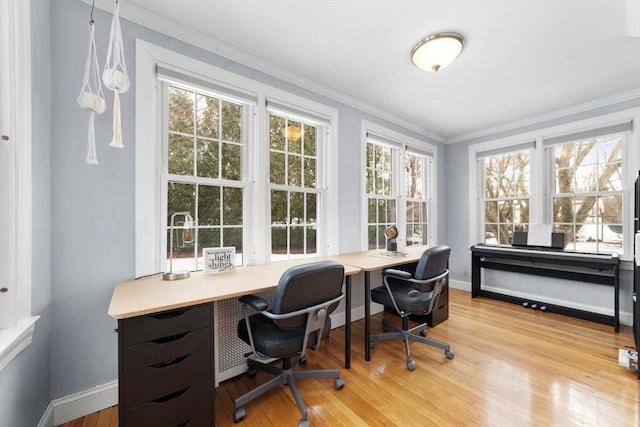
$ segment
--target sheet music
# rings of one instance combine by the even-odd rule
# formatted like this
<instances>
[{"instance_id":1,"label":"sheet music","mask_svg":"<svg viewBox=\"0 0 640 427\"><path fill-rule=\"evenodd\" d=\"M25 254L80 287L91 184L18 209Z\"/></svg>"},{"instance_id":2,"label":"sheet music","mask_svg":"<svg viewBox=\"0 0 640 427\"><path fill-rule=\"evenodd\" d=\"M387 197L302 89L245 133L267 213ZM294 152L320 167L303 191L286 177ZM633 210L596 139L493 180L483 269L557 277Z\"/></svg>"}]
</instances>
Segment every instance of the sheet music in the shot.
<instances>
[{"instance_id":1,"label":"sheet music","mask_svg":"<svg viewBox=\"0 0 640 427\"><path fill-rule=\"evenodd\" d=\"M550 247L552 243L552 234L553 228L552 224L531 224L528 231L527 238L527 245L532 246L537 246Z\"/></svg>"}]
</instances>

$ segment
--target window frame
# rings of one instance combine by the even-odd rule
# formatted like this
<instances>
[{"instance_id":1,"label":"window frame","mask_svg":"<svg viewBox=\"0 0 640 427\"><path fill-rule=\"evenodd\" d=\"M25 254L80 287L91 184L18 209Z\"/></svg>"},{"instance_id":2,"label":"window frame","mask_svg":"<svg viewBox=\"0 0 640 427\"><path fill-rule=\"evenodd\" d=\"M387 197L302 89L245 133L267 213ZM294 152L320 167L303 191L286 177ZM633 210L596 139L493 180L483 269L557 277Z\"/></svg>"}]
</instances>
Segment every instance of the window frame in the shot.
<instances>
[{"instance_id":1,"label":"window frame","mask_svg":"<svg viewBox=\"0 0 640 427\"><path fill-rule=\"evenodd\" d=\"M7 267L11 270L0 285L9 288L8 292L0 293L0 298L11 298L7 304L9 308L0 322L5 326L0 329L0 372L24 349L32 342L35 324L39 316L33 316L31 311L32 277L32 152L31 56L20 53L31 51L31 3L17 0L10 0L0 3L0 59L3 71L0 75L0 92L4 94L0 102L0 134L10 136L8 141L0 140L0 144L5 144L9 155L9 170L1 169L2 180L10 184L1 191L6 192L10 203L4 203L0 218L4 227L2 233L10 235L8 239L2 239L3 246L0 252L4 256L7 252L11 254Z\"/></svg>"},{"instance_id":2,"label":"window frame","mask_svg":"<svg viewBox=\"0 0 640 427\"><path fill-rule=\"evenodd\" d=\"M362 227L361 240L361 247L364 251L369 250L368 239L368 208L369 194L367 193L366 182L367 146L369 137L378 143L392 147L392 162L393 172L391 196L383 196L382 198L396 200L396 225L398 229L397 248L402 249L407 247L406 236L406 210L407 198L405 193L406 187L406 176L404 168L405 153L409 152L430 158L430 164L424 178L425 182L424 187L427 196L427 207L426 211L428 228L427 245L433 245L438 242L437 223L437 208L434 196L437 185L437 147L431 144L394 131L388 128L362 119L361 128L361 158L360 177L362 185L361 218Z\"/></svg>"},{"instance_id":3,"label":"window frame","mask_svg":"<svg viewBox=\"0 0 640 427\"><path fill-rule=\"evenodd\" d=\"M553 219L552 191L548 157L544 145L544 141L564 135L584 132L615 125L627 121L632 121L634 128L628 133L626 151L623 157L623 224L624 252L621 256L622 261L631 261L633 256L633 202L633 186L640 163L639 151L640 138L638 127L640 123L640 108L634 108L536 130L469 146L468 154L469 174L469 206L474 207L469 210L469 219L471 226L469 232L469 246L474 245L481 241L480 236L484 231L480 213L479 181L480 173L477 160L479 153L510 147L528 141L535 141L531 170L530 224L550 223Z\"/></svg>"},{"instance_id":4,"label":"window frame","mask_svg":"<svg viewBox=\"0 0 640 427\"><path fill-rule=\"evenodd\" d=\"M338 200L338 162L331 162L333 152L337 154L338 132L338 111L333 108L222 69L215 66L147 42L137 39L136 44L136 65L135 196L136 205L135 224L135 276L140 277L158 273L163 270L162 239L162 218L166 218L166 211L161 217L162 202L160 198L162 191L157 175L162 169L163 153L161 148L162 124L158 113L160 92L156 72L158 66L169 68L187 76L206 81L223 91L228 88L230 94L245 94L256 99L256 105L246 137L250 146L245 157L248 185L245 196L252 204L245 203L244 212L271 210L266 195L269 186L268 173L268 115L266 110L267 98L294 110L306 112L327 118L328 124L324 168L327 177L323 207L323 244L318 255L331 255L339 253ZM269 263L270 240L264 237L271 223L267 215L253 215L245 214L244 221L251 231L244 236L243 260L245 265Z\"/></svg>"}]
</instances>

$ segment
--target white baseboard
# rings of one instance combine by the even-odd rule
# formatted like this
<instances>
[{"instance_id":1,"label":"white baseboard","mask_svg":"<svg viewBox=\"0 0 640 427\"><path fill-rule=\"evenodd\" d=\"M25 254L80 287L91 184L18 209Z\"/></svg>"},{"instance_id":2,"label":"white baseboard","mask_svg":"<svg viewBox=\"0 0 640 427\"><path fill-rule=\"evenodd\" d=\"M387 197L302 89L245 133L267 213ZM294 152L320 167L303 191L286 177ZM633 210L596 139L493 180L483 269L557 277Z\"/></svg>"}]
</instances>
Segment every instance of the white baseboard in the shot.
<instances>
[{"instance_id":1,"label":"white baseboard","mask_svg":"<svg viewBox=\"0 0 640 427\"><path fill-rule=\"evenodd\" d=\"M50 401L40 421L37 425L37 427L54 427L55 423L54 425L53 405Z\"/></svg>"},{"instance_id":2,"label":"white baseboard","mask_svg":"<svg viewBox=\"0 0 640 427\"><path fill-rule=\"evenodd\" d=\"M53 407L53 418L54 424L42 424L46 427L54 425L59 425L70 421L118 404L118 383L115 379L114 381L80 392L57 399L53 400L47 409L49 412L49 407Z\"/></svg>"}]
</instances>

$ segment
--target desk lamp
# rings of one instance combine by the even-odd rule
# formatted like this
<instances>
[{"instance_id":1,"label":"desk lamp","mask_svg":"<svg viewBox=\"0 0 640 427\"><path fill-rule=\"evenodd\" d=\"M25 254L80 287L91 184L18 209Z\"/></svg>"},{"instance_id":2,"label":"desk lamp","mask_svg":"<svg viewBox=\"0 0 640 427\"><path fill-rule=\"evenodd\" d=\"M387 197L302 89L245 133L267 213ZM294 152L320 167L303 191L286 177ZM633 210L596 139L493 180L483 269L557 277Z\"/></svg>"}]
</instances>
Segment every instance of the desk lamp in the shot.
<instances>
[{"instance_id":1,"label":"desk lamp","mask_svg":"<svg viewBox=\"0 0 640 427\"><path fill-rule=\"evenodd\" d=\"M193 228L194 224L193 218L191 217L190 212L184 211L186 212L178 212L174 213L171 217L170 226L171 230L170 239L170 250L169 259L170 267L169 272L163 273L163 280L176 280L188 278L190 275L190 271L186 270L179 270L174 272L172 266L173 255L174 227L174 221L176 216L181 215L185 217L183 228L189 231Z\"/></svg>"}]
</instances>

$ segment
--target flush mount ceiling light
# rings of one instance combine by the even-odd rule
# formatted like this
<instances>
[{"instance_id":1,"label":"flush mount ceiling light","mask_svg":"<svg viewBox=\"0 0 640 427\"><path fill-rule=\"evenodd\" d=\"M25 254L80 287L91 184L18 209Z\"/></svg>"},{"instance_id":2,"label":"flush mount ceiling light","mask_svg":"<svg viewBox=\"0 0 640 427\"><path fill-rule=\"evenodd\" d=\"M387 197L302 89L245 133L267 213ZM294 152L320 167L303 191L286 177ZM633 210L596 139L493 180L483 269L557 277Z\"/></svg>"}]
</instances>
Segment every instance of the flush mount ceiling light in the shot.
<instances>
[{"instance_id":1,"label":"flush mount ceiling light","mask_svg":"<svg viewBox=\"0 0 640 427\"><path fill-rule=\"evenodd\" d=\"M412 50L410 56L413 63L420 69L430 71L437 71L449 65L460 53L463 47L463 37L459 34L451 32L444 32L431 35L418 42Z\"/></svg>"}]
</instances>

